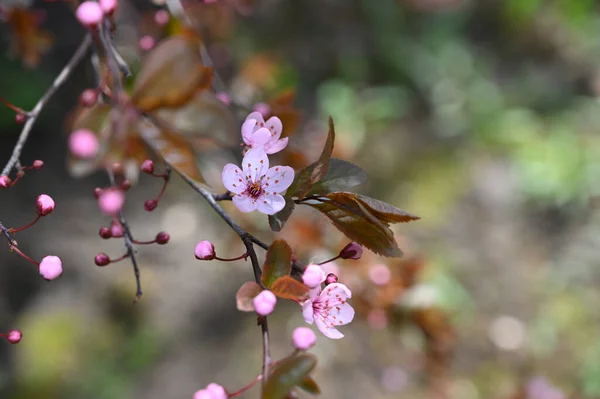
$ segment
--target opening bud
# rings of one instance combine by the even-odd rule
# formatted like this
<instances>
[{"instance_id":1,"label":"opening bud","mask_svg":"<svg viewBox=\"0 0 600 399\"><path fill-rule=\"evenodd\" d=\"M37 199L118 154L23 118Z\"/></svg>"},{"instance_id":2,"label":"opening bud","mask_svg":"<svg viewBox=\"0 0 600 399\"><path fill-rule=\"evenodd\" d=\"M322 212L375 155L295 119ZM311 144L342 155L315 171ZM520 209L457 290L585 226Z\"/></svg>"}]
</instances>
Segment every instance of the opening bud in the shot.
<instances>
[{"instance_id":1,"label":"opening bud","mask_svg":"<svg viewBox=\"0 0 600 399\"><path fill-rule=\"evenodd\" d=\"M198 243L195 248L194 252L196 259L201 260L213 260L216 256L214 245L210 241L204 240Z\"/></svg>"},{"instance_id":2,"label":"opening bud","mask_svg":"<svg viewBox=\"0 0 600 399\"><path fill-rule=\"evenodd\" d=\"M41 216L45 216L47 215L53 211L55 207L55 203L53 199L49 196L45 194L42 194L37 197L36 203L36 207L37 213Z\"/></svg>"},{"instance_id":3,"label":"opening bud","mask_svg":"<svg viewBox=\"0 0 600 399\"><path fill-rule=\"evenodd\" d=\"M325 281L326 277L324 270L318 265L313 264L309 264L304 271L302 278L304 284L310 288L314 288L321 285Z\"/></svg>"},{"instance_id":4,"label":"opening bud","mask_svg":"<svg viewBox=\"0 0 600 399\"><path fill-rule=\"evenodd\" d=\"M326 278L325 283L327 285L331 284L336 283L338 282L338 278L335 274L331 273L329 273Z\"/></svg>"},{"instance_id":5,"label":"opening bud","mask_svg":"<svg viewBox=\"0 0 600 399\"><path fill-rule=\"evenodd\" d=\"M47 256L42 259L39 265L39 272L42 277L47 280L53 280L60 276L63 271L62 266L62 262L60 258L56 256Z\"/></svg>"},{"instance_id":6,"label":"opening bud","mask_svg":"<svg viewBox=\"0 0 600 399\"><path fill-rule=\"evenodd\" d=\"M274 311L277 300L276 296L272 292L268 290L264 290L259 294L253 298L253 303L256 313L262 316L268 316Z\"/></svg>"},{"instance_id":7,"label":"opening bud","mask_svg":"<svg viewBox=\"0 0 600 399\"><path fill-rule=\"evenodd\" d=\"M343 259L356 259L354 260L360 259L363 253L363 249L360 245L355 242L351 242L343 248L340 252L339 257Z\"/></svg>"}]
</instances>

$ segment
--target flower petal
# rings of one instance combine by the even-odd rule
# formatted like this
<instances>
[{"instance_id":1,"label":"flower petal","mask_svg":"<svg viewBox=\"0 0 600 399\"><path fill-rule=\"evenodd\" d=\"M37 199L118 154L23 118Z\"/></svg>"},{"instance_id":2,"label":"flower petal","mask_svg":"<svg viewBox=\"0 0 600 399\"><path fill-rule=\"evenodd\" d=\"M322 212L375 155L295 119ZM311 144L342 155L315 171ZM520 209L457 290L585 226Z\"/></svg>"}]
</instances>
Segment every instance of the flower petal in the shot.
<instances>
[{"instance_id":1,"label":"flower petal","mask_svg":"<svg viewBox=\"0 0 600 399\"><path fill-rule=\"evenodd\" d=\"M265 152L268 154L273 154L278 152L282 150L287 146L288 142L288 138L287 137L276 141L272 141L268 143L264 146Z\"/></svg>"},{"instance_id":2,"label":"flower petal","mask_svg":"<svg viewBox=\"0 0 600 399\"><path fill-rule=\"evenodd\" d=\"M343 284L339 283L334 283L328 285L323 291L320 296L324 300L328 299L343 303L346 299L351 298L351 292L349 288Z\"/></svg>"},{"instance_id":3,"label":"flower petal","mask_svg":"<svg viewBox=\"0 0 600 399\"><path fill-rule=\"evenodd\" d=\"M326 323L322 318L318 317L316 319L316 324L319 330L327 337L331 339L340 339L344 337L344 335L338 330L332 326Z\"/></svg>"},{"instance_id":4,"label":"flower petal","mask_svg":"<svg viewBox=\"0 0 600 399\"><path fill-rule=\"evenodd\" d=\"M255 126L257 125L257 121L253 119L247 119L242 125L241 132L243 140L246 145L252 145L252 135L255 130Z\"/></svg>"},{"instance_id":5,"label":"flower petal","mask_svg":"<svg viewBox=\"0 0 600 399\"><path fill-rule=\"evenodd\" d=\"M255 120L256 122L257 128L264 126L264 118L261 112L255 111L256 112L252 112L246 117L246 121L249 120Z\"/></svg>"},{"instance_id":6,"label":"flower petal","mask_svg":"<svg viewBox=\"0 0 600 399\"><path fill-rule=\"evenodd\" d=\"M303 316L306 322L310 324L314 324L314 318L313 301L309 299L304 302L302 306L302 310Z\"/></svg>"},{"instance_id":7,"label":"flower petal","mask_svg":"<svg viewBox=\"0 0 600 399\"><path fill-rule=\"evenodd\" d=\"M269 130L265 128L261 128L257 130L252 134L251 143L252 148L264 147L271 139L271 134Z\"/></svg>"},{"instance_id":8,"label":"flower petal","mask_svg":"<svg viewBox=\"0 0 600 399\"><path fill-rule=\"evenodd\" d=\"M289 188L292 183L294 179L294 169L288 166L278 166L270 168L266 173L265 181L265 190L270 193L279 193L283 192Z\"/></svg>"},{"instance_id":9,"label":"flower petal","mask_svg":"<svg viewBox=\"0 0 600 399\"><path fill-rule=\"evenodd\" d=\"M351 305L347 303L344 303L338 306L334 306L329 313L328 317L328 321L335 325L344 325L350 323L353 319L355 315L355 312ZM332 317L335 316L335 319Z\"/></svg>"},{"instance_id":10,"label":"flower petal","mask_svg":"<svg viewBox=\"0 0 600 399\"><path fill-rule=\"evenodd\" d=\"M242 167L245 174L253 182L257 182L260 177L266 174L268 170L269 166L269 161L267 155L262 148L253 148L246 153L242 161Z\"/></svg>"},{"instance_id":11,"label":"flower petal","mask_svg":"<svg viewBox=\"0 0 600 399\"><path fill-rule=\"evenodd\" d=\"M268 215L272 215L282 210L285 205L285 199L280 195L277 194L273 195L264 195L260 196L257 200L258 206L259 211Z\"/></svg>"},{"instance_id":12,"label":"flower petal","mask_svg":"<svg viewBox=\"0 0 600 399\"><path fill-rule=\"evenodd\" d=\"M253 199L246 195L242 194L238 194L232 198L233 204L242 212L250 212L256 210L257 206L257 202Z\"/></svg>"},{"instance_id":13,"label":"flower petal","mask_svg":"<svg viewBox=\"0 0 600 399\"><path fill-rule=\"evenodd\" d=\"M277 140L281 136L282 130L282 124L281 120L277 117L274 116L270 118L265 122L265 127L270 131L272 138L273 141Z\"/></svg>"},{"instance_id":14,"label":"flower petal","mask_svg":"<svg viewBox=\"0 0 600 399\"><path fill-rule=\"evenodd\" d=\"M321 292L321 285L319 285L317 286L309 289L309 297L312 301L313 300L318 297Z\"/></svg>"},{"instance_id":15,"label":"flower petal","mask_svg":"<svg viewBox=\"0 0 600 399\"><path fill-rule=\"evenodd\" d=\"M242 170L237 166L233 164L229 163L224 168L222 174L222 182L226 189L235 194L239 194L245 191L246 187L245 176Z\"/></svg>"}]
</instances>

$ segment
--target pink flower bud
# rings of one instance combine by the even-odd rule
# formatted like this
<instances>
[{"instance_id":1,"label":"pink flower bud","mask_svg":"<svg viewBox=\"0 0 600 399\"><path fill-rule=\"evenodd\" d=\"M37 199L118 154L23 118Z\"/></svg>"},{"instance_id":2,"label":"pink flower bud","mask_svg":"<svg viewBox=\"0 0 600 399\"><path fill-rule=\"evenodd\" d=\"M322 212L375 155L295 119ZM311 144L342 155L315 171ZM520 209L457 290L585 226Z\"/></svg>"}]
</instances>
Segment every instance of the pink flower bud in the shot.
<instances>
[{"instance_id":1,"label":"pink flower bud","mask_svg":"<svg viewBox=\"0 0 600 399\"><path fill-rule=\"evenodd\" d=\"M111 15L116 11L118 4L117 0L99 0L99 3L101 8L106 15Z\"/></svg>"},{"instance_id":2,"label":"pink flower bud","mask_svg":"<svg viewBox=\"0 0 600 399\"><path fill-rule=\"evenodd\" d=\"M97 186L94 190L94 194L93 192L95 198L98 199L99 199L102 193L103 193L103 189L102 189L98 187Z\"/></svg>"},{"instance_id":3,"label":"pink flower bud","mask_svg":"<svg viewBox=\"0 0 600 399\"><path fill-rule=\"evenodd\" d=\"M19 125L21 125L25 123L27 119L27 115L24 114L19 112L15 116L15 122Z\"/></svg>"},{"instance_id":4,"label":"pink flower bud","mask_svg":"<svg viewBox=\"0 0 600 399\"><path fill-rule=\"evenodd\" d=\"M97 2L93 1L85 1L79 5L76 11L76 17L81 24L89 28L96 27L102 20L104 16L101 6Z\"/></svg>"},{"instance_id":5,"label":"pink flower bud","mask_svg":"<svg viewBox=\"0 0 600 399\"><path fill-rule=\"evenodd\" d=\"M316 341L316 336L314 332L310 328L304 327L299 327L294 330L292 338L293 344L295 348L302 350L306 350L310 348L315 345Z\"/></svg>"},{"instance_id":6,"label":"pink flower bud","mask_svg":"<svg viewBox=\"0 0 600 399\"><path fill-rule=\"evenodd\" d=\"M166 25L169 21L170 17L169 13L165 10L160 9L156 12L154 16L154 19L157 25L162 26Z\"/></svg>"},{"instance_id":7,"label":"pink flower bud","mask_svg":"<svg viewBox=\"0 0 600 399\"><path fill-rule=\"evenodd\" d=\"M335 274L331 273L329 273L326 278L325 283L327 285L331 284L336 283L338 282L338 278Z\"/></svg>"},{"instance_id":8,"label":"pink flower bud","mask_svg":"<svg viewBox=\"0 0 600 399\"><path fill-rule=\"evenodd\" d=\"M384 264L378 264L371 266L368 272L368 276L373 283L377 285L386 285L391 279L391 272L388 267Z\"/></svg>"},{"instance_id":9,"label":"pink flower bud","mask_svg":"<svg viewBox=\"0 0 600 399\"><path fill-rule=\"evenodd\" d=\"M1 177L0 175L0 187L4 188L8 188L11 184L12 183L11 179L7 176L6 175L2 175Z\"/></svg>"},{"instance_id":10,"label":"pink flower bud","mask_svg":"<svg viewBox=\"0 0 600 399\"><path fill-rule=\"evenodd\" d=\"M272 292L268 290L264 290L253 298L253 303L256 313L262 316L267 316L274 311L277 300L276 296Z\"/></svg>"},{"instance_id":11,"label":"pink flower bud","mask_svg":"<svg viewBox=\"0 0 600 399\"><path fill-rule=\"evenodd\" d=\"M110 229L107 227L102 227L99 231L99 235L104 239L108 239L112 237L111 229Z\"/></svg>"},{"instance_id":12,"label":"pink flower bud","mask_svg":"<svg viewBox=\"0 0 600 399\"><path fill-rule=\"evenodd\" d=\"M194 251L196 259L201 260L213 260L216 256L214 245L210 241L204 240L199 242L196 246Z\"/></svg>"},{"instance_id":13,"label":"pink flower bud","mask_svg":"<svg viewBox=\"0 0 600 399\"><path fill-rule=\"evenodd\" d=\"M110 233L111 231L111 236L114 237L119 238L124 236L124 228L122 224L118 222L113 221L111 224Z\"/></svg>"},{"instance_id":14,"label":"pink flower bud","mask_svg":"<svg viewBox=\"0 0 600 399\"><path fill-rule=\"evenodd\" d=\"M32 166L35 170L39 170L44 166L44 162L40 160L35 160L32 165Z\"/></svg>"},{"instance_id":15,"label":"pink flower bud","mask_svg":"<svg viewBox=\"0 0 600 399\"><path fill-rule=\"evenodd\" d=\"M147 51L151 50L155 45L156 43L154 38L148 35L145 35L140 38L139 42L139 46L142 50Z\"/></svg>"},{"instance_id":16,"label":"pink flower bud","mask_svg":"<svg viewBox=\"0 0 600 399\"><path fill-rule=\"evenodd\" d=\"M72 132L69 138L69 142L68 143L70 152L77 158L86 159L94 158L98 153L100 145L95 133L88 129L79 129Z\"/></svg>"},{"instance_id":17,"label":"pink flower bud","mask_svg":"<svg viewBox=\"0 0 600 399\"><path fill-rule=\"evenodd\" d=\"M259 112L265 119L269 117L271 112L271 109L269 105L265 103L256 103L254 107L254 111Z\"/></svg>"},{"instance_id":18,"label":"pink flower bud","mask_svg":"<svg viewBox=\"0 0 600 399\"><path fill-rule=\"evenodd\" d=\"M231 104L231 99L229 95L225 92L217 92L215 96L219 100L224 104L228 106Z\"/></svg>"},{"instance_id":19,"label":"pink flower bud","mask_svg":"<svg viewBox=\"0 0 600 399\"><path fill-rule=\"evenodd\" d=\"M125 195L121 190L113 188L103 190L98 199L99 208L102 212L110 216L114 216L120 212L125 202Z\"/></svg>"},{"instance_id":20,"label":"pink flower bud","mask_svg":"<svg viewBox=\"0 0 600 399\"><path fill-rule=\"evenodd\" d=\"M193 399L227 399L228 395L226 391L222 386L215 383L211 383L204 389L198 391L194 394Z\"/></svg>"},{"instance_id":21,"label":"pink flower bud","mask_svg":"<svg viewBox=\"0 0 600 399\"><path fill-rule=\"evenodd\" d=\"M144 209L149 212L155 210L159 202L153 199L151 200L149 200L145 201L144 205Z\"/></svg>"},{"instance_id":22,"label":"pink flower bud","mask_svg":"<svg viewBox=\"0 0 600 399\"><path fill-rule=\"evenodd\" d=\"M53 211L55 207L55 203L53 199L49 196L45 194L42 194L37 197L36 204L37 213L41 216L45 216L52 212Z\"/></svg>"},{"instance_id":23,"label":"pink flower bud","mask_svg":"<svg viewBox=\"0 0 600 399\"><path fill-rule=\"evenodd\" d=\"M325 281L326 276L323 270L320 265L309 264L306 268L303 274L302 279L305 285L310 288L314 288L318 286Z\"/></svg>"},{"instance_id":24,"label":"pink flower bud","mask_svg":"<svg viewBox=\"0 0 600 399\"><path fill-rule=\"evenodd\" d=\"M10 329L6 335L6 337L7 341L12 344L16 344L20 342L22 338L23 335L21 331L16 329Z\"/></svg>"},{"instance_id":25,"label":"pink flower bud","mask_svg":"<svg viewBox=\"0 0 600 399\"><path fill-rule=\"evenodd\" d=\"M108 255L104 253L100 253L96 255L94 259L96 265L99 266L105 266L109 264L110 263L110 259Z\"/></svg>"},{"instance_id":26,"label":"pink flower bud","mask_svg":"<svg viewBox=\"0 0 600 399\"><path fill-rule=\"evenodd\" d=\"M79 101L82 106L87 107L91 107L95 105L97 103L98 97L96 90L92 89L87 89L83 91L79 97Z\"/></svg>"},{"instance_id":27,"label":"pink flower bud","mask_svg":"<svg viewBox=\"0 0 600 399\"><path fill-rule=\"evenodd\" d=\"M120 185L120 188L124 191L126 191L130 189L132 185L131 181L127 180L123 180Z\"/></svg>"},{"instance_id":28,"label":"pink flower bud","mask_svg":"<svg viewBox=\"0 0 600 399\"><path fill-rule=\"evenodd\" d=\"M56 256L47 256L42 259L39 265L39 272L42 277L47 280L53 280L60 276L63 271L62 266L62 262L60 258Z\"/></svg>"},{"instance_id":29,"label":"pink flower bud","mask_svg":"<svg viewBox=\"0 0 600 399\"><path fill-rule=\"evenodd\" d=\"M339 254L340 258L345 259L353 259L357 260L358 259L362 256L363 250L362 246L361 246L355 242L351 242L342 249Z\"/></svg>"},{"instance_id":30,"label":"pink flower bud","mask_svg":"<svg viewBox=\"0 0 600 399\"><path fill-rule=\"evenodd\" d=\"M156 236L156 238L155 239L157 244L162 245L167 244L170 238L170 235L166 232L159 232Z\"/></svg>"},{"instance_id":31,"label":"pink flower bud","mask_svg":"<svg viewBox=\"0 0 600 399\"><path fill-rule=\"evenodd\" d=\"M145 160L144 160L141 166L142 173L143 172L148 174L152 174L154 171L154 163L152 160L148 159L147 159Z\"/></svg>"}]
</instances>

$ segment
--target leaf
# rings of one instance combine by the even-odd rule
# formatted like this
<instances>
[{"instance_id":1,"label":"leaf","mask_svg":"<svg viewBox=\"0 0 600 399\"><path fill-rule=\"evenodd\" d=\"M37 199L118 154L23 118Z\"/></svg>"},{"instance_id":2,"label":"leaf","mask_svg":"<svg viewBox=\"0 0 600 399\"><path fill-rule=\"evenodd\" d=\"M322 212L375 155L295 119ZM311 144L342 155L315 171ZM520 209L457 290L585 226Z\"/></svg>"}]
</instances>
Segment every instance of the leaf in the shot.
<instances>
[{"instance_id":1,"label":"leaf","mask_svg":"<svg viewBox=\"0 0 600 399\"><path fill-rule=\"evenodd\" d=\"M419 219L417 217L404 212L388 204L384 207L382 202L347 192L334 192L321 197L315 202L302 202L318 210L328 217L339 230L352 240L378 254L390 257L402 257L402 252L398 247L392 232L388 227L389 223L394 223L398 221L407 221Z\"/></svg>"},{"instance_id":2,"label":"leaf","mask_svg":"<svg viewBox=\"0 0 600 399\"><path fill-rule=\"evenodd\" d=\"M204 66L200 53L200 38L188 33L170 37L160 42L144 60L142 68L137 77L133 88L132 101L142 112L149 112L164 107L179 107L192 99L198 89L208 88L212 81L212 68Z\"/></svg>"},{"instance_id":3,"label":"leaf","mask_svg":"<svg viewBox=\"0 0 600 399\"><path fill-rule=\"evenodd\" d=\"M275 240L267 250L265 262L263 268L262 281L266 288L270 288L277 279L281 277L290 275L292 267L292 252L288 243L284 240Z\"/></svg>"},{"instance_id":4,"label":"leaf","mask_svg":"<svg viewBox=\"0 0 600 399\"><path fill-rule=\"evenodd\" d=\"M317 363L317 359L314 355L307 353L301 353L294 357L288 358L277 364L271 372L263 390L262 399L283 399L296 386L304 381L315 367Z\"/></svg>"},{"instance_id":5,"label":"leaf","mask_svg":"<svg viewBox=\"0 0 600 399\"><path fill-rule=\"evenodd\" d=\"M155 151L174 169L179 173L188 177L201 185L206 183L195 161L195 155L191 146L187 140L181 136L166 129L159 129L152 124L146 121L139 121L140 133L145 142Z\"/></svg>"},{"instance_id":6,"label":"leaf","mask_svg":"<svg viewBox=\"0 0 600 399\"><path fill-rule=\"evenodd\" d=\"M333 119L329 116L329 130L327 139L321 155L317 161L309 165L297 174L296 178L288 190L288 197L296 197L301 199L305 197L306 193L310 190L311 186L321 180L327 173L334 145L335 135Z\"/></svg>"},{"instance_id":7,"label":"leaf","mask_svg":"<svg viewBox=\"0 0 600 399\"><path fill-rule=\"evenodd\" d=\"M330 160L329 167L325 176L311 187L305 196L309 196L317 194L325 194L338 191L343 191L362 184L367 181L367 174L362 168L349 162L339 159L334 158Z\"/></svg>"},{"instance_id":8,"label":"leaf","mask_svg":"<svg viewBox=\"0 0 600 399\"><path fill-rule=\"evenodd\" d=\"M269 224L272 230L277 232L282 230L285 224L291 215L295 207L294 203L289 197L284 197L286 202L284 208L280 211L273 215L269 215L268 220L269 220Z\"/></svg>"},{"instance_id":9,"label":"leaf","mask_svg":"<svg viewBox=\"0 0 600 399\"><path fill-rule=\"evenodd\" d=\"M286 276L280 277L274 281L270 288L271 292L277 296L284 299L288 299L297 301L301 301L307 299L309 293L309 289L306 285L302 283L287 274Z\"/></svg>"},{"instance_id":10,"label":"leaf","mask_svg":"<svg viewBox=\"0 0 600 399\"><path fill-rule=\"evenodd\" d=\"M300 382L297 386L304 391L314 395L319 395L321 392L320 388L318 385L311 376L307 376L305 379Z\"/></svg>"},{"instance_id":11,"label":"leaf","mask_svg":"<svg viewBox=\"0 0 600 399\"><path fill-rule=\"evenodd\" d=\"M248 281L243 284L239 289L236 294L236 299L237 309L241 311L248 312L253 312L254 310L253 299L263 290L256 282L252 281Z\"/></svg>"},{"instance_id":12,"label":"leaf","mask_svg":"<svg viewBox=\"0 0 600 399\"><path fill-rule=\"evenodd\" d=\"M41 60L43 54L47 53L50 49L54 41L53 36L41 28L41 21L40 14L35 10L30 10L19 5L19 3L15 3L3 9L3 21L11 28L11 34L7 36L11 39L10 48L11 55L18 55L26 67L33 68L37 66Z\"/></svg>"}]
</instances>

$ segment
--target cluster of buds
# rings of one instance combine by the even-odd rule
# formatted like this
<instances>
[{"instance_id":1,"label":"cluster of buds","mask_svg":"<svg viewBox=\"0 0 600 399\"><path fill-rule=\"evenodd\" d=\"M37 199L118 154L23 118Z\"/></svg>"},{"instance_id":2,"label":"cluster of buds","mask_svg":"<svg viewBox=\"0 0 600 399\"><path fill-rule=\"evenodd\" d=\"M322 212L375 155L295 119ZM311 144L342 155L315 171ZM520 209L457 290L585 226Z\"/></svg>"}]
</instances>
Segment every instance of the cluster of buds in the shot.
<instances>
[{"instance_id":1,"label":"cluster of buds","mask_svg":"<svg viewBox=\"0 0 600 399\"><path fill-rule=\"evenodd\" d=\"M141 168L142 172L154 177L159 178L163 180L163 184L161 189L157 197L153 199L146 200L144 203L144 209L149 212L150 212L156 209L165 191L170 178L170 169L167 168L163 173L156 173L155 168L154 161L147 159L142 163Z\"/></svg>"},{"instance_id":2,"label":"cluster of buds","mask_svg":"<svg viewBox=\"0 0 600 399\"><path fill-rule=\"evenodd\" d=\"M8 175L0 175L0 187L4 188L8 188L13 186L25 175L25 171L30 170L40 170L44 166L44 162L40 160L35 160L32 165L28 166L21 167L17 173L15 178L13 181Z\"/></svg>"}]
</instances>

